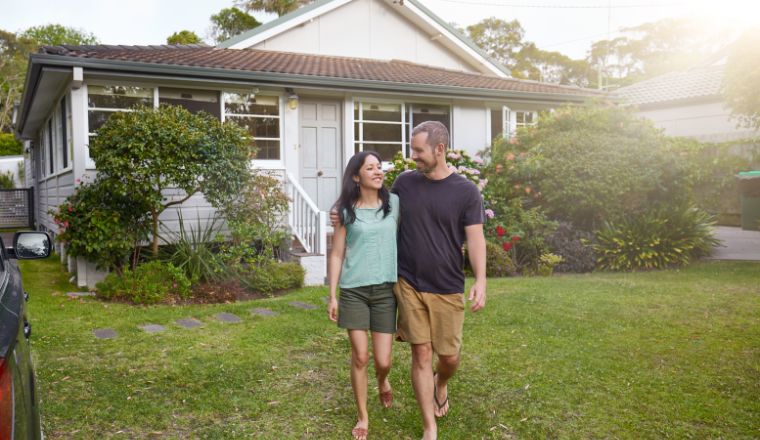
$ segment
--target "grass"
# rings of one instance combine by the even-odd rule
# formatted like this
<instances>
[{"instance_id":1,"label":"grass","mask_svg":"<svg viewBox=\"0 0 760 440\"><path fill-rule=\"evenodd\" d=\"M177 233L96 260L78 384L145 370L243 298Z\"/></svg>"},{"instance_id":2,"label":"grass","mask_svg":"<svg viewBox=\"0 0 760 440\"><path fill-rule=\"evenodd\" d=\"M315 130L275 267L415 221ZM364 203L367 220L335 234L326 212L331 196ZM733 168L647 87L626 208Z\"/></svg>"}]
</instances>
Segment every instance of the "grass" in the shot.
<instances>
[{"instance_id":1,"label":"grass","mask_svg":"<svg viewBox=\"0 0 760 440\"><path fill-rule=\"evenodd\" d=\"M627 274L601 274L490 280L487 309L466 317L462 367L450 386L451 413L438 424L441 439L716 438L760 438L760 263L699 263L685 270ZM280 298L221 305L136 307L67 298L63 293L72 290L54 257L47 261L21 262L33 326L33 343L45 433L48 438L180 438L347 439L355 416L348 376L349 346L345 334L328 321L323 309L324 288L306 288ZM421 437L420 421L409 378L409 347L397 343L391 380L395 388L394 410L382 411L374 389L370 393L370 436L376 439L411 439ZM92 330L105 327L116 329L120 337L112 340L95 340ZM212 317L223 310L244 318L240 324L222 324ZM174 320L193 316L204 323L203 328L183 329ZM149 323L166 325L166 332L148 335L136 326ZM276 317L253 316L248 310L262 306L281 313ZM290 307L289 301L310 302L320 309L308 311Z\"/></svg>"}]
</instances>

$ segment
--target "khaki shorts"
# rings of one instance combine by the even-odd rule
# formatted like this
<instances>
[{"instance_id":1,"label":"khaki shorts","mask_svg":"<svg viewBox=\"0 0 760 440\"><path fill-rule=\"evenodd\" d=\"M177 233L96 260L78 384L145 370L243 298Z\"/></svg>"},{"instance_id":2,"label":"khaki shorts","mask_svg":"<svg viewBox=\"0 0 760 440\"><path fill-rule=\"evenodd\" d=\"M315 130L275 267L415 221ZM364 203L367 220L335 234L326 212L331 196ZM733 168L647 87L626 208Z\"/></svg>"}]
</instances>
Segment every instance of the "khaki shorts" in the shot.
<instances>
[{"instance_id":1,"label":"khaki shorts","mask_svg":"<svg viewBox=\"0 0 760 440\"><path fill-rule=\"evenodd\" d=\"M397 340L417 344L431 343L434 351L439 355L450 356L459 354L461 348L464 317L464 294L440 294L419 292L404 279L400 277L394 288L398 306L398 321Z\"/></svg>"}]
</instances>

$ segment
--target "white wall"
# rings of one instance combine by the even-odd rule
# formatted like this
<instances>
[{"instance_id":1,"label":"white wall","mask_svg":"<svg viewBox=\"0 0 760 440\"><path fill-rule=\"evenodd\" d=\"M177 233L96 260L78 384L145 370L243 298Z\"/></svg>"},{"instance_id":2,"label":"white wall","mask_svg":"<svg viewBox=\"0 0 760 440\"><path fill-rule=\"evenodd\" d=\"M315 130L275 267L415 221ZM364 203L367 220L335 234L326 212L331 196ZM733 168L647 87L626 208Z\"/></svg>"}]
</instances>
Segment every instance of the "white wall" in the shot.
<instances>
[{"instance_id":1,"label":"white wall","mask_svg":"<svg viewBox=\"0 0 760 440\"><path fill-rule=\"evenodd\" d=\"M738 127L736 121L730 120L730 111L725 108L721 102L706 103L640 111L636 113L653 121L657 127L664 129L666 135L675 136L693 137L702 141L719 142L745 138L756 136L756 132Z\"/></svg>"},{"instance_id":2,"label":"white wall","mask_svg":"<svg viewBox=\"0 0 760 440\"><path fill-rule=\"evenodd\" d=\"M252 47L259 49L303 53L388 60L394 59L470 72L477 71L406 19L381 0L356 0L289 30Z\"/></svg>"},{"instance_id":3,"label":"white wall","mask_svg":"<svg viewBox=\"0 0 760 440\"><path fill-rule=\"evenodd\" d=\"M491 110L482 105L459 105L454 105L452 109L453 113L452 140L451 144L452 148L464 150L473 155L490 145L490 139L487 138L490 131L489 122L489 114Z\"/></svg>"}]
</instances>

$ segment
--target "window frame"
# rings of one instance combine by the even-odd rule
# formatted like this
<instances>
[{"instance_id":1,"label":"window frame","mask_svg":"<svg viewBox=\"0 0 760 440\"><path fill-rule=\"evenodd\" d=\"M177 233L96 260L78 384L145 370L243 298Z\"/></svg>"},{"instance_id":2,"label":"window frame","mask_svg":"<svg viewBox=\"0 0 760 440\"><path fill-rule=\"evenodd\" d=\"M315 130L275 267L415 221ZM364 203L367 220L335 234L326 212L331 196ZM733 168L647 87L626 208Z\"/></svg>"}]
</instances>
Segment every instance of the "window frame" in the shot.
<instances>
[{"instance_id":1,"label":"window frame","mask_svg":"<svg viewBox=\"0 0 760 440\"><path fill-rule=\"evenodd\" d=\"M270 93L250 93L250 91L236 91L232 89L221 90L221 97L220 101L221 109L221 119L222 123L226 122L229 118L248 118L271 119L277 119L278 123L278 138L258 137L251 136L254 143L258 140L277 141L279 145L278 159L263 159L255 158L251 161L255 166L263 168L280 168L284 162L284 124L283 109L285 104L283 94L274 92ZM226 105L228 95L249 95L276 98L277 106L277 115L241 114L228 113Z\"/></svg>"},{"instance_id":2,"label":"window frame","mask_svg":"<svg viewBox=\"0 0 760 440\"><path fill-rule=\"evenodd\" d=\"M353 102L355 116L358 104L358 120L354 115L352 124L354 131L354 139L352 139L352 151L356 153L364 150L364 144L395 145L399 145L399 150L405 158L409 157L406 147L408 143L407 136L407 123L406 118L407 110L406 103L401 100L390 100L384 99L356 97ZM401 141L370 141L364 140L364 123L390 125L396 125L400 127ZM391 105L400 105L401 122L393 121L364 120L363 110L364 104ZM355 125L358 124L358 133ZM390 163L390 161L382 161L385 163Z\"/></svg>"}]
</instances>

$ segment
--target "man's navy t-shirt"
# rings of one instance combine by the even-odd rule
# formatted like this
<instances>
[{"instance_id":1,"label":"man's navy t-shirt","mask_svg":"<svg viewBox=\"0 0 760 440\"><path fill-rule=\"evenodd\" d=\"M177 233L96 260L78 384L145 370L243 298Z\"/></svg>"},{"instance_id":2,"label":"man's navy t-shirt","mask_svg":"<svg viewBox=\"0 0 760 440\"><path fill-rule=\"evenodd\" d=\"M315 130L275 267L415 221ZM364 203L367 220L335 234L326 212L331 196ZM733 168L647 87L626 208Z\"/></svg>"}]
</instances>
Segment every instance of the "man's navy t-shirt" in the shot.
<instances>
[{"instance_id":1,"label":"man's navy t-shirt","mask_svg":"<svg viewBox=\"0 0 760 440\"><path fill-rule=\"evenodd\" d=\"M455 173L441 180L431 180L418 171L409 171L398 176L391 190L399 196L400 202L401 220L397 236L398 250L398 275L406 279L417 291L443 294L464 293L464 283L462 246L466 240L464 227L485 222L481 196L476 186L465 178Z\"/></svg>"}]
</instances>

